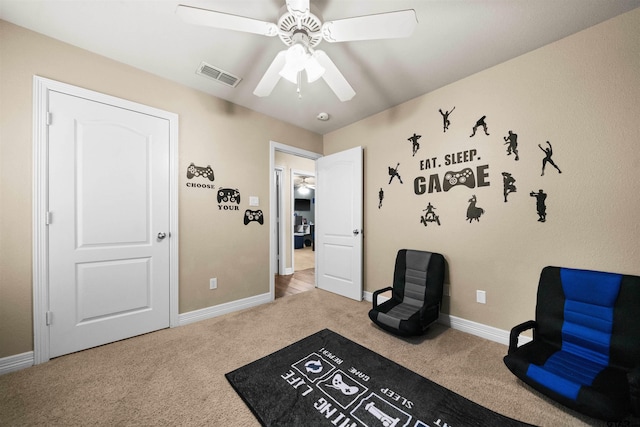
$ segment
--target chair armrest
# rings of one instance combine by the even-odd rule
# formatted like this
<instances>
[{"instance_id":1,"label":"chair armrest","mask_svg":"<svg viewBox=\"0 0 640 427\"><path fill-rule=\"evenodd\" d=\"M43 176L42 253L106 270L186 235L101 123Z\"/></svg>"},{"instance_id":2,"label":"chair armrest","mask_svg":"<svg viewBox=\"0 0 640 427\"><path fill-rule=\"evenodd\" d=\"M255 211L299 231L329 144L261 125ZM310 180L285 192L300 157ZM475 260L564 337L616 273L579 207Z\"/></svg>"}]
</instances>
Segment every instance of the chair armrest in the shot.
<instances>
[{"instance_id":1,"label":"chair armrest","mask_svg":"<svg viewBox=\"0 0 640 427\"><path fill-rule=\"evenodd\" d=\"M373 305L373 309L375 309L377 306L377 299L378 295L382 293L394 289L390 286L376 291L374 291L372 298Z\"/></svg>"},{"instance_id":2,"label":"chair armrest","mask_svg":"<svg viewBox=\"0 0 640 427\"><path fill-rule=\"evenodd\" d=\"M636 416L640 416L640 366L637 366L627 374L628 378L630 395L631 411Z\"/></svg>"},{"instance_id":3,"label":"chair armrest","mask_svg":"<svg viewBox=\"0 0 640 427\"><path fill-rule=\"evenodd\" d=\"M537 321L530 320L515 326L512 328L510 334L508 354L512 354L518 347L518 338L521 333L529 329L533 329L537 328Z\"/></svg>"}]
</instances>

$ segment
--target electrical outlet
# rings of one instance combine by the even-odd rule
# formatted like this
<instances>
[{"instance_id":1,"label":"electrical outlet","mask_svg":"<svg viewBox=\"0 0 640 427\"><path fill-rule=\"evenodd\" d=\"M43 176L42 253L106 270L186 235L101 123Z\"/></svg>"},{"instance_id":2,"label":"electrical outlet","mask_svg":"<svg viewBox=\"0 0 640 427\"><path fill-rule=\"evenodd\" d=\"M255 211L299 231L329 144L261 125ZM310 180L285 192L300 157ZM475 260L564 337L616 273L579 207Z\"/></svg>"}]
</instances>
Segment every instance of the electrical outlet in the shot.
<instances>
[{"instance_id":1,"label":"electrical outlet","mask_svg":"<svg viewBox=\"0 0 640 427\"><path fill-rule=\"evenodd\" d=\"M478 290L476 292L476 300L477 302L482 304L486 304L486 291Z\"/></svg>"},{"instance_id":2,"label":"electrical outlet","mask_svg":"<svg viewBox=\"0 0 640 427\"><path fill-rule=\"evenodd\" d=\"M209 288L212 289L217 289L217 278L212 278L210 279Z\"/></svg>"}]
</instances>

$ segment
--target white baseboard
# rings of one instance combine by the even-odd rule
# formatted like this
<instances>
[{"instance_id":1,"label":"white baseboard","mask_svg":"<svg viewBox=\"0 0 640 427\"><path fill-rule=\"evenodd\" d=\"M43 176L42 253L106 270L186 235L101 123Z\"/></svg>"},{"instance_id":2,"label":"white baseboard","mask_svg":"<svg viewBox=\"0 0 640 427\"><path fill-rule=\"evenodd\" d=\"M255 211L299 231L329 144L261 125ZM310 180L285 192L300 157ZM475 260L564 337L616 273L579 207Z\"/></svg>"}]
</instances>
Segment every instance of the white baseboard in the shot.
<instances>
[{"instance_id":1,"label":"white baseboard","mask_svg":"<svg viewBox=\"0 0 640 427\"><path fill-rule=\"evenodd\" d=\"M270 292L260 295L185 313L179 314L179 326L189 324L267 303L273 301ZM508 345L510 332L443 313L441 313L438 322L451 328L502 344ZM0 375L30 367L34 365L34 353L32 351L0 358ZM530 337L520 336L518 346L531 341ZM363 292L364 300L372 302L372 292ZM379 303L389 299L383 296L379 296Z\"/></svg>"},{"instance_id":2,"label":"white baseboard","mask_svg":"<svg viewBox=\"0 0 640 427\"><path fill-rule=\"evenodd\" d=\"M461 318L444 313L440 313L439 321L437 322L454 329L509 346L510 331L500 329ZM531 341L532 338L520 335L518 342L519 346ZM371 302L374 293L368 292L363 292L364 299ZM390 298L382 296L378 297L378 303L382 303Z\"/></svg>"},{"instance_id":3,"label":"white baseboard","mask_svg":"<svg viewBox=\"0 0 640 427\"><path fill-rule=\"evenodd\" d=\"M2 358L0 358L0 375L2 375L30 367L34 365L34 355L33 351L23 353L14 355Z\"/></svg>"},{"instance_id":4,"label":"white baseboard","mask_svg":"<svg viewBox=\"0 0 640 427\"><path fill-rule=\"evenodd\" d=\"M185 313L179 314L179 326L181 326L215 317L236 311L246 309L273 301L271 293L266 293L243 299L201 309Z\"/></svg>"}]
</instances>

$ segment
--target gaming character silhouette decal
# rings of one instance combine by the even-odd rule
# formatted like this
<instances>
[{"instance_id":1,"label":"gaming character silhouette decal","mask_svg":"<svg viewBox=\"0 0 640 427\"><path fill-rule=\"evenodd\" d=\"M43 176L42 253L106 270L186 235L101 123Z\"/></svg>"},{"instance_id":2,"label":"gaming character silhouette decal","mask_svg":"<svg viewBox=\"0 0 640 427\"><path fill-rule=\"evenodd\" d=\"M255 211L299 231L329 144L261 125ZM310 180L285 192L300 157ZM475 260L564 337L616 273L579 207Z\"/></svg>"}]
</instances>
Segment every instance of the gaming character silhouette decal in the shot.
<instances>
[{"instance_id":1,"label":"gaming character silhouette decal","mask_svg":"<svg viewBox=\"0 0 640 427\"><path fill-rule=\"evenodd\" d=\"M397 177L400 183L403 184L403 182L398 172L399 167L399 162L395 168L389 167L388 168L388 173L391 177L389 181L389 183L390 185L394 177Z\"/></svg>"},{"instance_id":2,"label":"gaming character silhouette decal","mask_svg":"<svg viewBox=\"0 0 640 427\"><path fill-rule=\"evenodd\" d=\"M518 161L519 157L517 147L518 146L517 139L518 135L512 132L514 131L510 130L508 132L508 136L503 137L504 141L505 141L505 145L508 145L507 150L507 155L515 154L515 160Z\"/></svg>"},{"instance_id":3,"label":"gaming character silhouette decal","mask_svg":"<svg viewBox=\"0 0 640 427\"><path fill-rule=\"evenodd\" d=\"M546 201L547 195L541 188L538 193L534 192L535 191L530 192L530 196L536 198L536 203L537 213L539 217L538 222L546 222Z\"/></svg>"},{"instance_id":4,"label":"gaming character silhouette decal","mask_svg":"<svg viewBox=\"0 0 640 427\"><path fill-rule=\"evenodd\" d=\"M475 136L477 128L482 127L486 135L489 136L487 125L485 121L486 117L487 116L482 116L476 123L474 127L473 128L473 133L469 136L471 137Z\"/></svg>"},{"instance_id":5,"label":"gaming character silhouette decal","mask_svg":"<svg viewBox=\"0 0 640 427\"><path fill-rule=\"evenodd\" d=\"M383 201L384 197L384 192L382 188L383 187L381 187L378 193L378 197L379 201L378 205L378 209L380 209L382 206Z\"/></svg>"},{"instance_id":6,"label":"gaming character silhouette decal","mask_svg":"<svg viewBox=\"0 0 640 427\"><path fill-rule=\"evenodd\" d=\"M421 135L417 135L415 132L412 136L407 139L412 142L412 156L415 156L420 147L418 140L423 136Z\"/></svg>"},{"instance_id":7,"label":"gaming character silhouette decal","mask_svg":"<svg viewBox=\"0 0 640 427\"><path fill-rule=\"evenodd\" d=\"M511 173L507 172L502 172L503 180L503 188L504 202L507 202L507 195L513 192L516 192L516 186L514 185L516 180L513 177Z\"/></svg>"},{"instance_id":8,"label":"gaming character silhouette decal","mask_svg":"<svg viewBox=\"0 0 640 427\"><path fill-rule=\"evenodd\" d=\"M455 106L449 111L443 112L442 109L439 109L440 114L442 115L443 123L443 132L447 131L451 123L449 119L449 115L455 110Z\"/></svg>"},{"instance_id":9,"label":"gaming character silhouette decal","mask_svg":"<svg viewBox=\"0 0 640 427\"><path fill-rule=\"evenodd\" d=\"M421 217L420 221L425 227L429 224L426 223L432 222L436 222L439 226L441 225L438 214L437 216L434 211L436 208L429 202L426 209L422 211L425 212Z\"/></svg>"},{"instance_id":10,"label":"gaming character silhouette decal","mask_svg":"<svg viewBox=\"0 0 640 427\"><path fill-rule=\"evenodd\" d=\"M538 146L545 154L545 156L542 161L542 171L541 176L545 175L544 174L545 168L547 163L549 163L558 170L558 173L562 173L562 172L552 159L553 151L552 147L549 141L547 141L548 148L543 148L539 143Z\"/></svg>"},{"instance_id":11,"label":"gaming character silhouette decal","mask_svg":"<svg viewBox=\"0 0 640 427\"><path fill-rule=\"evenodd\" d=\"M469 205L467 209L467 219L471 223L474 219L478 222L479 222L479 218L485 213L484 209L476 206L477 199L475 195L474 194L470 200L469 198Z\"/></svg>"}]
</instances>

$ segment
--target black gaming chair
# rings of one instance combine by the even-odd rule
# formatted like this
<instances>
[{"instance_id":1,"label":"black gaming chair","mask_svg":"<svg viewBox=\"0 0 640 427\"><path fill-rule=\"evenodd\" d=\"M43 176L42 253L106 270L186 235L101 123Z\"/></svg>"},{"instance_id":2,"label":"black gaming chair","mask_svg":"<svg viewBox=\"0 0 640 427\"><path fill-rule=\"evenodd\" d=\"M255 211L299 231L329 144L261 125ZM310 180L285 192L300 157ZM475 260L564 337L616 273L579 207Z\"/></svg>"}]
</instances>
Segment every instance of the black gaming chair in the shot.
<instances>
[{"instance_id":1,"label":"black gaming chair","mask_svg":"<svg viewBox=\"0 0 640 427\"><path fill-rule=\"evenodd\" d=\"M590 416L607 420L619 420L631 413L640 416L640 277L636 276L554 267L546 267L542 270L539 282L535 319L516 326L511 331L509 350L503 360L512 373L535 389L568 407ZM528 329L533 329L533 341L518 347L518 335Z\"/></svg>"},{"instance_id":2,"label":"black gaming chair","mask_svg":"<svg viewBox=\"0 0 640 427\"><path fill-rule=\"evenodd\" d=\"M393 282L393 286L375 291L373 295L373 307L369 312L370 319L381 328L390 332L403 336L420 335L434 322L438 319L443 292L445 261L441 254L422 251L402 249L398 253L396 258ZM379 294L392 289L392 298L378 305L377 301Z\"/></svg>"}]
</instances>

